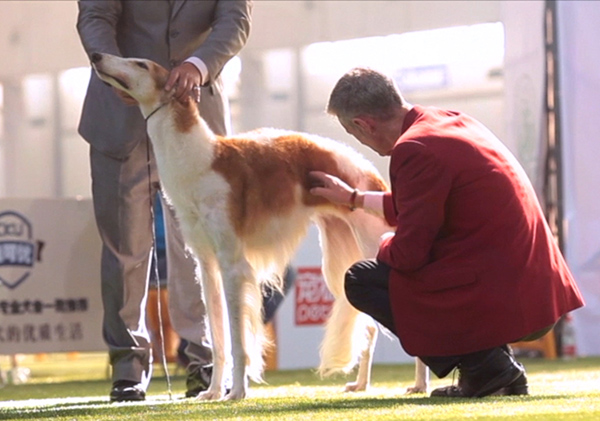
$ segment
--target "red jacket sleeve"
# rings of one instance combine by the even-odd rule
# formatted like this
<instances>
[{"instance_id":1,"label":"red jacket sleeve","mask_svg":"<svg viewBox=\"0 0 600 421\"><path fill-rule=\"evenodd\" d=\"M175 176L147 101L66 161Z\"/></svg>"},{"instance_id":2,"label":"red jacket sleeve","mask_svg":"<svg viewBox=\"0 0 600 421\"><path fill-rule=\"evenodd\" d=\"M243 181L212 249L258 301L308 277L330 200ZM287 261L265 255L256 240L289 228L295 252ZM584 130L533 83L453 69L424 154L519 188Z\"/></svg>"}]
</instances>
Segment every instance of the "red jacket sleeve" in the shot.
<instances>
[{"instance_id":1,"label":"red jacket sleeve","mask_svg":"<svg viewBox=\"0 0 600 421\"><path fill-rule=\"evenodd\" d=\"M384 197L384 212L389 223L396 225L395 235L382 242L377 258L397 270L407 272L419 269L430 261L432 244L438 235L444 221L444 209L452 181L444 162L422 143L413 141L401 141L394 147L390 164L390 179L392 187L392 201ZM395 215L395 221L389 220Z\"/></svg>"},{"instance_id":2,"label":"red jacket sleeve","mask_svg":"<svg viewBox=\"0 0 600 421\"><path fill-rule=\"evenodd\" d=\"M386 192L383 196L383 207L384 217L387 223L391 226L397 226L397 213L394 205L393 198L391 190L390 192Z\"/></svg>"}]
</instances>

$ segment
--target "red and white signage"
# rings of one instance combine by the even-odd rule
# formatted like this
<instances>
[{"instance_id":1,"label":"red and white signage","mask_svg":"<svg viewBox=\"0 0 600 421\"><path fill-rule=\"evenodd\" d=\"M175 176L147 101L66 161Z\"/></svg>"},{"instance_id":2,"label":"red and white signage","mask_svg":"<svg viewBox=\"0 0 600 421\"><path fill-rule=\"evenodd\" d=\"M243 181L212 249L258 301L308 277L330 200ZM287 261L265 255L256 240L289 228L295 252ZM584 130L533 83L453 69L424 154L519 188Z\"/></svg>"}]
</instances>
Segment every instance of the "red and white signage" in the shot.
<instances>
[{"instance_id":1,"label":"red and white signage","mask_svg":"<svg viewBox=\"0 0 600 421\"><path fill-rule=\"evenodd\" d=\"M295 325L299 326L312 325L322 325L327 319L332 308L334 298L328 289L324 280L320 267L299 267L297 271L297 275L295 283Z\"/></svg>"}]
</instances>

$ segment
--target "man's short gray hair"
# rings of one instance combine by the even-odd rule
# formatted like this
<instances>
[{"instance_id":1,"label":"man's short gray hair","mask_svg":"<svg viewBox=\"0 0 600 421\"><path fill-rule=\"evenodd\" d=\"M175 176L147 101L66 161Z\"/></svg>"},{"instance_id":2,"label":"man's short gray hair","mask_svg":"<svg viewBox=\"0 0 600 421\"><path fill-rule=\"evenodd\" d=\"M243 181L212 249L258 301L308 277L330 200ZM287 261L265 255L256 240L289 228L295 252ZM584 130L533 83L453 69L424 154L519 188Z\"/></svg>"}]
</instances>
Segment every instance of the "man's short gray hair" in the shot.
<instances>
[{"instance_id":1,"label":"man's short gray hair","mask_svg":"<svg viewBox=\"0 0 600 421\"><path fill-rule=\"evenodd\" d=\"M391 78L375 70L368 68L358 67L352 69L342 76L332 90L326 110L330 114L336 116L340 119L348 121L360 115L369 115L384 121L390 119L393 115L395 110L403 105L404 101L396 84Z\"/></svg>"}]
</instances>

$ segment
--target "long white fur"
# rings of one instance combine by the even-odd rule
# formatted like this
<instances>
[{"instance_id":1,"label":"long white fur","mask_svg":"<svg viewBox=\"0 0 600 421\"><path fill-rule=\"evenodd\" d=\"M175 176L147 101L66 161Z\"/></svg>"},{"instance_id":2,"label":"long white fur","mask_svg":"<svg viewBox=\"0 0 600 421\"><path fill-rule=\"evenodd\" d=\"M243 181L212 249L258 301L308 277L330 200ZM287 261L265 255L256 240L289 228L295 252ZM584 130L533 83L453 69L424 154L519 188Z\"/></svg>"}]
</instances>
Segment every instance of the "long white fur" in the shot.
<instances>
[{"instance_id":1,"label":"long white fur","mask_svg":"<svg viewBox=\"0 0 600 421\"><path fill-rule=\"evenodd\" d=\"M365 390L369 385L372 357L378 330L376 323L369 317L355 310L348 302L343 291L344 272L357 260L375 256L381 234L390 229L383 219L360 210L352 212L343 207L331 205L309 206L302 202L303 186L299 184L289 186L293 199L293 208L284 214L266 214L265 224L241 234L230 210L237 205L235 198L241 194L228 179L228 174L213 169L216 150L225 139L215 135L199 116L193 115L191 120L176 115L177 104L162 91L167 71L149 60L125 59L103 54L93 57L93 65L100 79L129 94L138 101L142 114L148 118L147 130L153 146L163 190L176 211L187 245L193 253L201 270L203 292L208 314L213 350L213 373L209 389L199 395L199 399L211 400L224 398L223 378L233 363L233 384L225 399L240 399L246 396L249 378L261 382L264 365L263 354L266 343L261 314L262 308L261 282L269 278L266 273L282 273L312 221L319 227L324 277L335 299L321 348L320 372L325 375L340 371L347 372L359 364L357 379L345 387L347 391ZM373 165L348 146L313 135L303 134L299 137L330 151L340 168L358 180L355 187L367 191L366 175L378 174ZM228 140L235 142L252 141L271 145L277 138L299 134L270 129L243 134ZM421 375L412 391L423 391L427 386ZM247 213L259 212L250 208ZM226 169L235 173L235 167Z\"/></svg>"}]
</instances>

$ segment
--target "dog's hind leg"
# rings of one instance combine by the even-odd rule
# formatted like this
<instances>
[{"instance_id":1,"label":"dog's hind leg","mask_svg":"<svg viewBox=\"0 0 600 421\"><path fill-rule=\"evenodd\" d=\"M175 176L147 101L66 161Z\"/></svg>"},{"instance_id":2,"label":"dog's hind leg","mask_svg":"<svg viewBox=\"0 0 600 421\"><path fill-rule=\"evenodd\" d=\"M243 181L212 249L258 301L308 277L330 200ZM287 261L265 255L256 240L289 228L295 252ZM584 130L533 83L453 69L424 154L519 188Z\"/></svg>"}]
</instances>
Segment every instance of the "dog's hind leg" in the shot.
<instances>
[{"instance_id":1,"label":"dog's hind leg","mask_svg":"<svg viewBox=\"0 0 600 421\"><path fill-rule=\"evenodd\" d=\"M393 229L387 225L383 219L366 212L353 212L348 218L353 230L366 257L374 257L378 247L381 235ZM427 392L429 384L429 369L417 357L415 360L415 385L406 389L408 394L415 393L422 393Z\"/></svg>"},{"instance_id":2,"label":"dog's hind leg","mask_svg":"<svg viewBox=\"0 0 600 421\"><path fill-rule=\"evenodd\" d=\"M429 369L419 358L415 358L415 385L406 389L406 394L427 393L429 384Z\"/></svg>"},{"instance_id":3,"label":"dog's hind leg","mask_svg":"<svg viewBox=\"0 0 600 421\"><path fill-rule=\"evenodd\" d=\"M347 383L345 387L345 391L350 392L366 390L370 383L373 356L378 334L378 327L374 321L368 316L362 313L359 313L357 324L364 326L362 331L366 336L366 345L360 356L356 381L354 382Z\"/></svg>"},{"instance_id":4,"label":"dog's hind leg","mask_svg":"<svg viewBox=\"0 0 600 421\"><path fill-rule=\"evenodd\" d=\"M381 237L384 233L393 231L393 228L388 225L383 218L362 210L358 210L346 216L356 238L362 254L362 258L375 258L378 251Z\"/></svg>"},{"instance_id":5,"label":"dog's hind leg","mask_svg":"<svg viewBox=\"0 0 600 421\"><path fill-rule=\"evenodd\" d=\"M364 390L368 387L370 380L370 369L373 351L377 335L377 327L374 321L368 316L359 312L347 301L344 291L344 278L346 270L355 262L363 258L363 254L351 229L347 222L338 217L330 215L321 215L316 221L319 228L323 258L323 269L326 282L335 299L332 311L326 325L325 337L321 346L321 363L319 369L320 374L325 376L339 371L347 373L359 363L358 377L355 382L346 384L346 391L355 391Z\"/></svg>"}]
</instances>

